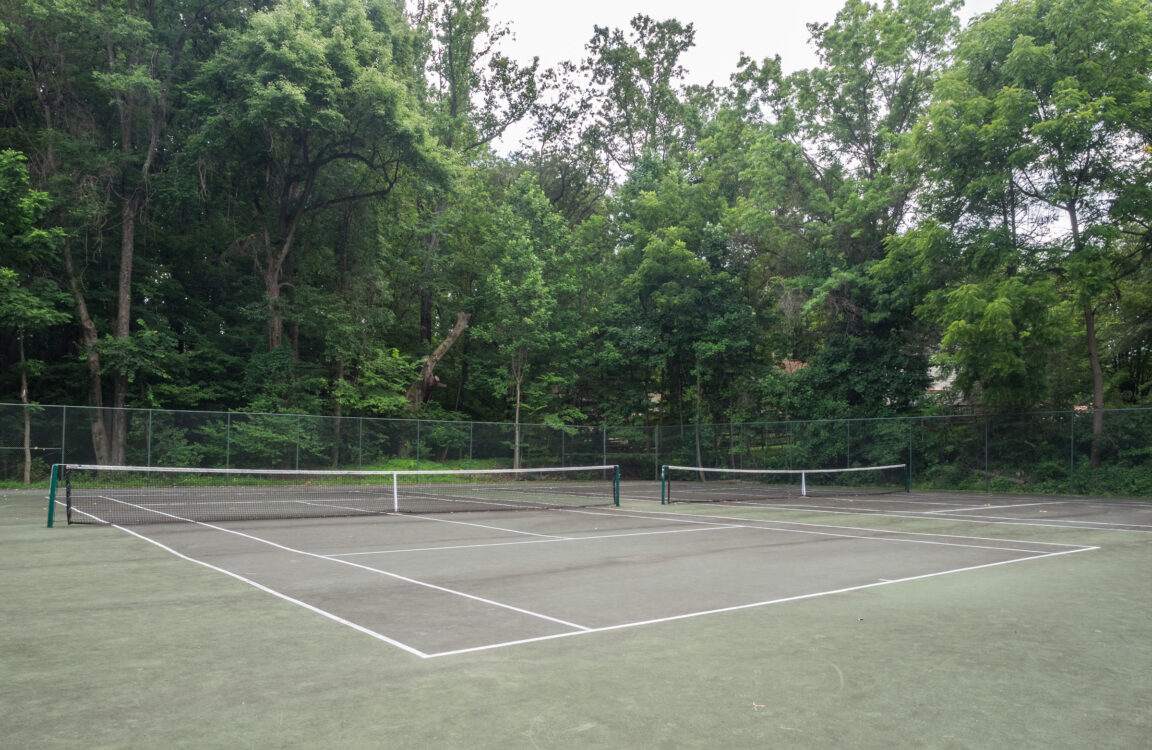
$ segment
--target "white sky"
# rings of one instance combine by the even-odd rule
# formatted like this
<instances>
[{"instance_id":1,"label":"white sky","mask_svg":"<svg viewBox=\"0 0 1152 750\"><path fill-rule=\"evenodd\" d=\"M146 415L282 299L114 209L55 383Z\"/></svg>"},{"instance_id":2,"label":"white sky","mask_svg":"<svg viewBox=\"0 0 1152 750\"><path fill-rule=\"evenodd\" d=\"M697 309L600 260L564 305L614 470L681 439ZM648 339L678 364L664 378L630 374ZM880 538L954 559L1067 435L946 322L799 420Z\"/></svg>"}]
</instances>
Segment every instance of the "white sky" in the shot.
<instances>
[{"instance_id":1,"label":"white sky","mask_svg":"<svg viewBox=\"0 0 1152 750\"><path fill-rule=\"evenodd\" d=\"M787 72L816 65L806 26L809 22L831 22L844 0L637 0L576 0L572 2L542 2L538 0L491 0L490 19L509 26L516 39L505 38L500 49L510 57L525 62L538 55L544 68L566 59L577 62L585 56L584 46L592 35L594 25L628 30L631 17L643 13L658 21L672 18L695 25L696 45L683 59L691 83L727 85L742 51L757 62L778 53ZM961 16L964 22L974 14L987 12L996 6L1000 0L966 0Z\"/></svg>"}]
</instances>

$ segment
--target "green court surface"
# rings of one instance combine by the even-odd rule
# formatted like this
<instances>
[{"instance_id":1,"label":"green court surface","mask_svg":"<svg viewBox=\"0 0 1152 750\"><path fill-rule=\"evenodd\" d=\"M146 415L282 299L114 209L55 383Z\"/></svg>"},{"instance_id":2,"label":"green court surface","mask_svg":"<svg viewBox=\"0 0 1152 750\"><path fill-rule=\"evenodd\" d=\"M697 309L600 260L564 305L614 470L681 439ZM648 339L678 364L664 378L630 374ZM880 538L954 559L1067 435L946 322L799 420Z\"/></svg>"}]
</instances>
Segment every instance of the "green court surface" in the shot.
<instances>
[{"instance_id":1,"label":"green court surface","mask_svg":"<svg viewBox=\"0 0 1152 750\"><path fill-rule=\"evenodd\" d=\"M112 527L45 526L46 492L3 492L0 509L0 746L22 748L1145 748L1152 728L1152 502L946 494L788 500L775 503L659 505L656 484L624 483L620 508L471 513Z\"/></svg>"}]
</instances>

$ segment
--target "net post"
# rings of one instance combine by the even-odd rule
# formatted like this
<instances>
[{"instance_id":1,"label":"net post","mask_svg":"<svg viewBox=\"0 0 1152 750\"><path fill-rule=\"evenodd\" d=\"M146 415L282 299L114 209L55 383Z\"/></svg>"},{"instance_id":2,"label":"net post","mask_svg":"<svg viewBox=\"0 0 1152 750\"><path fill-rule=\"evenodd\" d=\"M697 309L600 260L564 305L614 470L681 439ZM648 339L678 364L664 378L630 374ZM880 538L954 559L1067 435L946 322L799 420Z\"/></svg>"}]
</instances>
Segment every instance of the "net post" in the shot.
<instances>
[{"instance_id":1,"label":"net post","mask_svg":"<svg viewBox=\"0 0 1152 750\"><path fill-rule=\"evenodd\" d=\"M52 528L54 524L54 512L56 496L58 472L61 464L53 464L51 469L49 503L47 517L47 528Z\"/></svg>"},{"instance_id":2,"label":"net post","mask_svg":"<svg viewBox=\"0 0 1152 750\"><path fill-rule=\"evenodd\" d=\"M905 464L904 468L905 482L905 491L910 493L910 464Z\"/></svg>"},{"instance_id":3,"label":"net post","mask_svg":"<svg viewBox=\"0 0 1152 750\"><path fill-rule=\"evenodd\" d=\"M666 490L668 465L663 465L660 470L661 492L661 505L665 505L668 504L667 499L667 494Z\"/></svg>"},{"instance_id":4,"label":"net post","mask_svg":"<svg viewBox=\"0 0 1152 750\"><path fill-rule=\"evenodd\" d=\"M614 468L614 482L613 486L614 504L615 508L620 506L620 468L618 464Z\"/></svg>"},{"instance_id":5,"label":"net post","mask_svg":"<svg viewBox=\"0 0 1152 750\"><path fill-rule=\"evenodd\" d=\"M801 497L807 497L806 484L806 472L801 471Z\"/></svg>"},{"instance_id":6,"label":"net post","mask_svg":"<svg viewBox=\"0 0 1152 750\"><path fill-rule=\"evenodd\" d=\"M394 512L399 513L398 486L398 474L394 471L392 474L393 504L393 508Z\"/></svg>"}]
</instances>

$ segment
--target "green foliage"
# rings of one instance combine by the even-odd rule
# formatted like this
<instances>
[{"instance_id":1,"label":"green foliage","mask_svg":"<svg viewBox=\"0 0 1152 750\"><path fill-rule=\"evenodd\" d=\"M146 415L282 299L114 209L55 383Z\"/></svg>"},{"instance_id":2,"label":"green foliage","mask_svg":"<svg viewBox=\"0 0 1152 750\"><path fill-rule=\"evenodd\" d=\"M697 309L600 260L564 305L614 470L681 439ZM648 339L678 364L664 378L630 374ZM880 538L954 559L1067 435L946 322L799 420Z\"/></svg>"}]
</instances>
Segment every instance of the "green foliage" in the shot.
<instances>
[{"instance_id":1,"label":"green foliage","mask_svg":"<svg viewBox=\"0 0 1152 750\"><path fill-rule=\"evenodd\" d=\"M405 395L406 388L418 375L418 365L394 348L388 351L377 352L373 358L362 363L360 375L355 382L344 380L337 381L333 395L337 403L359 414L381 417L396 417L404 415L408 410L409 405Z\"/></svg>"},{"instance_id":2,"label":"green foliage","mask_svg":"<svg viewBox=\"0 0 1152 750\"><path fill-rule=\"evenodd\" d=\"M630 22L630 39L623 30L597 26L587 46L590 56L583 65L593 85L604 88L596 116L597 122L589 136L608 156L617 167L630 171L642 157L650 155L662 160L679 158L688 144L690 132L686 122L688 108L683 94L676 86L685 71L679 59L694 45L695 31L692 24L683 24L674 19L657 21L645 15L636 15Z\"/></svg>"},{"instance_id":3,"label":"green foliage","mask_svg":"<svg viewBox=\"0 0 1152 750\"><path fill-rule=\"evenodd\" d=\"M1096 0L1087 3L1041 0L1006 4L967 30L959 39L954 66L938 86L935 101L916 133L916 153L924 164L931 186L924 203L942 222L909 239L919 250L898 252L931 279L922 312L942 330L942 358L968 393L979 392L990 406L1019 408L1049 402L1055 373L1074 359L1058 355L1057 345L1072 336L1071 314L1082 315L1087 354L1099 348L1096 317L1109 309L1119 281L1135 270L1138 256L1146 254L1146 226L1132 223L1143 209L1128 200L1145 189L1147 161L1135 147L1146 136L1152 64L1148 5L1124 0ZM1101 407L1104 383L1098 374L1075 395Z\"/></svg>"},{"instance_id":4,"label":"green foliage","mask_svg":"<svg viewBox=\"0 0 1152 750\"><path fill-rule=\"evenodd\" d=\"M48 207L48 194L31 189L24 154L4 149L0 154L0 325L23 330L38 330L66 322L70 317L65 311L67 299L53 279L44 275L43 270L58 249L63 238L62 230L58 228L45 228L39 225Z\"/></svg>"},{"instance_id":5,"label":"green foliage","mask_svg":"<svg viewBox=\"0 0 1152 750\"><path fill-rule=\"evenodd\" d=\"M466 446L497 462L519 447L530 462L553 448L523 423L627 425L608 449L643 467L656 425L692 427L660 436L682 460L804 460L834 464L896 452L901 436L872 425L866 450L825 420L874 418L964 404L1001 413L1050 405L1146 403L1152 388L1148 227L1152 224L1152 24L1145 0L1010 0L959 32L956 0L847 1L831 22L809 26L817 64L789 74L781 59L742 60L728 87L682 84L696 29L682 20L636 16L625 29L595 28L585 58L547 70L513 63L500 49L508 31L488 19L489 0L432 0L404 7L388 0L84 4L66 0L15 0L0 6L0 324L0 388L11 394L26 373L41 400L264 412L262 418L204 425L155 424L167 461L330 466L364 458L463 460ZM965 453L978 443L969 426L931 439L942 455L941 483L1059 483L1061 460L1048 457L1023 479ZM332 425L284 413L422 417L404 427L350 438ZM743 453L733 423L781 419L822 421ZM420 405L405 397L463 312L468 326L435 363L436 386ZM517 422L472 444L455 418ZM514 121L527 124L530 138L511 156L492 146ZM929 402L930 364L953 384L947 402ZM602 455L606 446L571 428L572 454ZM112 441L143 439L144 426L107 422ZM1015 434L1012 451L1049 450L1045 441ZM234 448L193 449L209 431ZM1104 434L1086 439L1099 457L1113 449Z\"/></svg>"}]
</instances>

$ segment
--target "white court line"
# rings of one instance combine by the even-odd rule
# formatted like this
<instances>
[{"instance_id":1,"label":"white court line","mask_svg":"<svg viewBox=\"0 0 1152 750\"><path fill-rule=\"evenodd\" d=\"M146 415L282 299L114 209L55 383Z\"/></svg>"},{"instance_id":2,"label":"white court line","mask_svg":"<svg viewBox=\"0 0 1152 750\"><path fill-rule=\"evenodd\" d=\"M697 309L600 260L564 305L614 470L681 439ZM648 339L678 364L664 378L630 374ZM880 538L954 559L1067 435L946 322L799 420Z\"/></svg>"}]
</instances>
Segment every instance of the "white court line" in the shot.
<instances>
[{"instance_id":1,"label":"white court line","mask_svg":"<svg viewBox=\"0 0 1152 750\"><path fill-rule=\"evenodd\" d=\"M1113 522L1093 521L1078 519L1051 519L1045 523L1041 524L1005 516L987 516L974 515L963 517L956 517L962 520L987 518L992 520L971 522L994 523L1001 523L1005 525L1032 525L1058 528L1100 531L1131 531L1141 533L1149 533L1152 529L1152 524L1124 522ZM1117 528L1095 528L1097 527L1119 527Z\"/></svg>"},{"instance_id":2,"label":"white court line","mask_svg":"<svg viewBox=\"0 0 1152 750\"><path fill-rule=\"evenodd\" d=\"M153 539L121 526L112 525L116 528L154 545L184 560L198 564L247 584L267 593L346 626L422 658L429 658L430 655L403 643L310 604L282 593L238 574L184 554Z\"/></svg>"},{"instance_id":3,"label":"white court line","mask_svg":"<svg viewBox=\"0 0 1152 750\"><path fill-rule=\"evenodd\" d=\"M870 536L854 535L826 532L828 536L856 538L878 541L919 541L913 540L890 539L887 535L899 535L923 537L942 537L961 540L967 539L983 542L1012 543L1045 547L1070 547L1079 549L1098 549L1082 545L1048 542L1037 542L1029 540L986 538L948 534L896 530L862 529L857 527L778 520L765 520L709 514L698 514L676 513L665 511L652 511L637 510L624 512L642 513L642 519L656 515L664 517L675 516L667 519L689 523L711 524L714 522L699 519L718 519L725 522L725 527L734 521L746 528L786 532L818 534L823 532L774 527L770 524L846 530L860 532L866 531L874 533ZM955 543L947 546L970 547L1014 551L1035 552L1035 549L1021 550L1010 547L991 547L984 545L974 545ZM920 541L927 544L949 544L942 542ZM891 517L908 518L908 516L899 515Z\"/></svg>"},{"instance_id":4,"label":"white court line","mask_svg":"<svg viewBox=\"0 0 1152 750\"><path fill-rule=\"evenodd\" d=\"M924 511L929 514L941 514L956 513L1007 508L1016 508L1047 505L1055 505L1066 504L1068 501L1057 501L1053 502L1046 502L1024 503L1014 504L973 506L973 507L949 509L945 510Z\"/></svg>"},{"instance_id":5,"label":"white court line","mask_svg":"<svg viewBox=\"0 0 1152 750\"><path fill-rule=\"evenodd\" d=\"M694 514L665 511L627 510L600 510L587 508L583 509L563 509L562 512L613 517L651 518L655 516L672 523L694 524L720 528L745 528L774 531L815 534L822 532L806 531L772 526L772 524L846 530L859 532L868 531L874 535L852 535L827 532L828 536L842 537L881 541L908 541L926 544L944 544L948 543L917 540L885 539L885 535L899 535L921 537L942 537L954 539L1001 543L1013 543L1046 547L1061 547L1082 548L1086 545L993 538L926 532L874 529L862 529L858 527L777 520L767 520L709 514ZM953 546L1011 551L1035 552L1037 550L1008 547L956 543L947 546ZM640 536L649 533L676 533L671 531L635 533ZM906 518L911 516L899 514L887 517ZM719 519L726 523L717 523L703 519ZM888 515L877 513L868 515ZM580 539L596 537L576 537Z\"/></svg>"},{"instance_id":6,"label":"white court line","mask_svg":"<svg viewBox=\"0 0 1152 750\"><path fill-rule=\"evenodd\" d=\"M557 618L452 589L341 559L297 549L238 531L142 507L114 498L100 496L104 499L157 513L168 517L237 536L293 553L351 567L434 590L458 596L495 607L509 610L584 631L590 628Z\"/></svg>"},{"instance_id":7,"label":"white court line","mask_svg":"<svg viewBox=\"0 0 1152 750\"><path fill-rule=\"evenodd\" d=\"M433 522L467 526L499 531L508 533L519 534L536 537L542 537L552 540L561 540L569 538L557 535L542 534L486 524L433 517L423 514L387 514L390 515L399 515L403 517L416 519Z\"/></svg>"},{"instance_id":8,"label":"white court line","mask_svg":"<svg viewBox=\"0 0 1152 750\"><path fill-rule=\"evenodd\" d=\"M1152 526L1144 524L1106 523L1069 519L1052 519L1046 522L1038 522L999 516L974 516L964 517L950 516L946 519L954 522L1001 526L1005 525L1044 528L1075 529L1098 531L1129 531L1139 533L1150 533ZM741 502L726 504L747 507L761 508L789 512L800 512L851 515L861 515L893 518L931 520L945 520L933 511L912 511L886 512L857 507L851 508L828 509L820 506L803 506L766 503ZM642 513L659 513L668 511L651 511L635 510ZM1122 528L1095 528L1101 525L1117 526ZM782 523L791 523L786 521L772 521ZM1114 508L1118 504L1108 504ZM1082 526L1072 524L1090 524Z\"/></svg>"},{"instance_id":9,"label":"white court line","mask_svg":"<svg viewBox=\"0 0 1152 750\"><path fill-rule=\"evenodd\" d=\"M370 551L332 554L327 556L332 558L371 555L392 554L402 554L412 552L418 552L512 546L531 544L566 542L579 542L587 540L596 540L684 533L750 528L742 525L714 525L705 528L623 533L574 537L558 537L550 539L538 539L518 541L451 545L431 547L377 550Z\"/></svg>"},{"instance_id":10,"label":"white court line","mask_svg":"<svg viewBox=\"0 0 1152 750\"><path fill-rule=\"evenodd\" d=\"M233 530L200 522L190 521L194 524L236 535L291 552L343 564L487 603L540 617L575 628L570 632L434 653L426 653L321 609L296 599L237 574L183 554L157 541L121 526L113 526L159 547L182 559L202 565L335 621L424 659L465 654L530 643L592 633L597 633L658 624L708 615L730 612L866 589L879 586L912 581L1026 561L1100 549L1096 547L1086 547L1047 553L1037 553L1033 550L1019 550L1033 553L1026 557L871 583L837 589L670 616L595 628L580 626L488 600L331 557L295 549ZM659 512L664 516L689 516L689 518L666 518L673 522L712 524L689 514L670 514ZM790 530L748 526L746 528L782 531ZM658 513L638 510L646 518ZM881 541L886 539L872 536L859 538ZM717 528L727 528L732 524L713 524ZM180 518L171 514L153 511L174 518ZM597 515L596 511L575 511ZM815 525L783 522L790 525ZM113 502L124 502L109 497ZM954 546L980 546L976 545L949 545ZM894 532L908 534L914 532Z\"/></svg>"},{"instance_id":11,"label":"white court line","mask_svg":"<svg viewBox=\"0 0 1152 750\"><path fill-rule=\"evenodd\" d=\"M434 658L458 655L579 635L584 635L659 624L710 615L737 611L861 590L898 583L907 582L1033 560L1099 549L1095 546L1081 549L1069 550L1035 555L1023 558L984 564L897 579L882 581L837 589L720 608L590 629L577 633L564 633L428 654L426 658Z\"/></svg>"}]
</instances>

